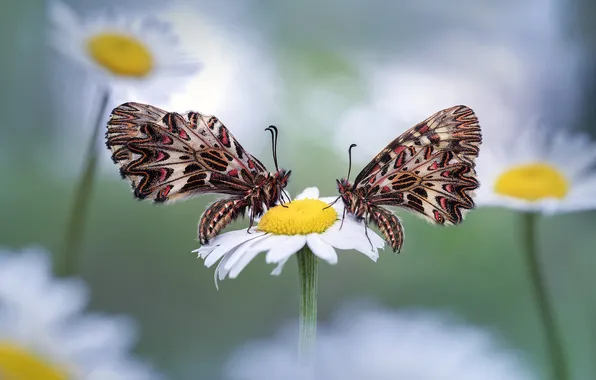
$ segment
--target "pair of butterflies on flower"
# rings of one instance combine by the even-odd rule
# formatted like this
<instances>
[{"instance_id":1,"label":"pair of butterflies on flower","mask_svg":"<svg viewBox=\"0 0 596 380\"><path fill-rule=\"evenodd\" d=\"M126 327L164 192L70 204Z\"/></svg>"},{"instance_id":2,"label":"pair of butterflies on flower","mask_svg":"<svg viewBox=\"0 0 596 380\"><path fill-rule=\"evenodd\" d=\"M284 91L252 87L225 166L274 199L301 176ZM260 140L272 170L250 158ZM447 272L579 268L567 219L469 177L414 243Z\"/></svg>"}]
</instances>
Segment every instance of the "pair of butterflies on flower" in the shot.
<instances>
[{"instance_id":1,"label":"pair of butterflies on flower","mask_svg":"<svg viewBox=\"0 0 596 380\"><path fill-rule=\"evenodd\" d=\"M287 185L291 172L277 167L277 128L270 126L276 171L271 174L257 158L247 152L216 117L191 111L184 114L169 112L150 105L135 103L124 103L112 111L106 134L107 145L113 152L112 159L119 166L122 178L130 180L136 199L151 199L157 203L169 202L207 193L224 194L230 196L215 202L202 214L198 228L198 236L201 244L208 244L223 228L249 209L250 225L270 208L290 199L283 190ZM463 214L474 207L473 192L479 185L475 171L475 162L482 139L477 117L469 107L459 105L438 112L408 130L391 142L363 169L352 183L346 178L337 181L339 193L346 212L359 220L376 225L394 251L399 251L403 243L403 230L398 217L382 205L406 208L438 225L457 224L463 220Z\"/></svg>"}]
</instances>

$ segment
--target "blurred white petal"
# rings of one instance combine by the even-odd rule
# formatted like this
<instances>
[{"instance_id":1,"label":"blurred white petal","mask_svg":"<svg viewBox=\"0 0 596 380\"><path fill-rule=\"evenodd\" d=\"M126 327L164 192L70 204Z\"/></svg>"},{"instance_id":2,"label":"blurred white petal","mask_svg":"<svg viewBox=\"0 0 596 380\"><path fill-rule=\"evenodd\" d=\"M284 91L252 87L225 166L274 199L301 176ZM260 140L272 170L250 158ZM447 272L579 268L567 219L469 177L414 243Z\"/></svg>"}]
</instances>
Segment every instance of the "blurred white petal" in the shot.
<instances>
[{"instance_id":1,"label":"blurred white petal","mask_svg":"<svg viewBox=\"0 0 596 380\"><path fill-rule=\"evenodd\" d=\"M388 380L402 379L447 380L532 380L537 379L519 353L505 349L491 334L476 327L464 324L445 315L419 311L394 312L380 309L364 309L353 307L342 310L331 324L319 324L313 380L359 380L363 379ZM274 339L250 342L236 351L227 363L225 374L228 380L298 380L304 378L303 367L297 362L295 327L283 329Z\"/></svg>"},{"instance_id":2,"label":"blurred white petal","mask_svg":"<svg viewBox=\"0 0 596 380\"><path fill-rule=\"evenodd\" d=\"M49 254L41 248L32 247L16 252L0 248L0 341L4 350L18 348L38 361L42 361L47 368L58 371L66 371L67 377L85 380L96 380L108 378L112 380L141 380L162 379L150 366L130 355L137 337L136 327L133 321L126 317L82 313L88 301L88 292L84 283L77 279L59 279L52 277ZM4 373L1 360L0 373ZM111 376L99 377L107 374Z\"/></svg>"}]
</instances>

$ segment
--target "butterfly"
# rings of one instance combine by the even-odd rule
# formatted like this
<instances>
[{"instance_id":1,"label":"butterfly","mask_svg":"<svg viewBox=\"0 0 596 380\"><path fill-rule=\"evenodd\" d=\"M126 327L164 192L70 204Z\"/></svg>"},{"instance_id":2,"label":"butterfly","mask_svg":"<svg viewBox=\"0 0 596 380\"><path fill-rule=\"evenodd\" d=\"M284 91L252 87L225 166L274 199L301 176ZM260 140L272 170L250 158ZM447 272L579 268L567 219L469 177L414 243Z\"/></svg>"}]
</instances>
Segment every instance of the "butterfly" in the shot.
<instances>
[{"instance_id":1,"label":"butterfly","mask_svg":"<svg viewBox=\"0 0 596 380\"><path fill-rule=\"evenodd\" d=\"M166 111L150 105L130 102L119 105L111 112L106 134L106 145L112 152L112 159L120 168L121 177L131 182L135 198L152 200L156 203L167 203L202 194L212 193L230 195L211 204L202 215L198 225L198 237L201 244L206 244L231 222L250 209L250 225L269 208L288 197L283 190L287 185L291 172L277 167L277 128L271 126L265 130L271 131L275 172L271 174L260 161L245 150L218 118L192 111L182 114Z\"/></svg>"},{"instance_id":2,"label":"butterfly","mask_svg":"<svg viewBox=\"0 0 596 380\"><path fill-rule=\"evenodd\" d=\"M475 170L475 162L482 139L480 126L473 110L463 105L458 105L438 112L408 130L394 140L378 154L358 175L353 183L349 182L350 169L347 177L336 181L339 193L345 207L344 211L360 220L364 220L366 229L369 222L376 225L394 251L399 252L403 244L404 236L402 225L396 215L382 206L396 206L410 210L435 224L444 225L458 224L462 222L465 212L474 208L473 193L479 186ZM351 149L357 145L353 144L349 148L351 166Z\"/></svg>"}]
</instances>

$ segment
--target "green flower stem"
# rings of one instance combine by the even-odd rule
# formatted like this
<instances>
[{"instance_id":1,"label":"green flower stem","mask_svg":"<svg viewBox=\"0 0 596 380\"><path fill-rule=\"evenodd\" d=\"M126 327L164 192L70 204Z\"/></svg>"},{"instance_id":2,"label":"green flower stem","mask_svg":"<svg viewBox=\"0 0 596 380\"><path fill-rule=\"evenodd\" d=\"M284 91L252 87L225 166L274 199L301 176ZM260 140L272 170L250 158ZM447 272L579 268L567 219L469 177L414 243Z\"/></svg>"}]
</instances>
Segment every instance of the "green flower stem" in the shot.
<instances>
[{"instance_id":1,"label":"green flower stem","mask_svg":"<svg viewBox=\"0 0 596 380\"><path fill-rule=\"evenodd\" d=\"M306 244L297 254L300 282L301 295L300 310L299 339L299 354L301 362L308 366L312 366L314 362L317 324L317 304L318 260Z\"/></svg>"},{"instance_id":2,"label":"green flower stem","mask_svg":"<svg viewBox=\"0 0 596 380\"><path fill-rule=\"evenodd\" d=\"M543 333L547 343L547 348L549 355L549 361L552 367L552 380L569 380L568 368L563 348L562 339L555 320L553 307L548 293L544 274L541 270L538 255L536 234L537 220L537 214L531 212L527 212L523 214L523 223L522 232L524 237L526 252L527 264L535 298L537 303L539 314L541 321Z\"/></svg>"},{"instance_id":3,"label":"green flower stem","mask_svg":"<svg viewBox=\"0 0 596 380\"><path fill-rule=\"evenodd\" d=\"M74 195L74 200L67 226L63 251L56 264L56 273L60 276L69 276L76 273L78 262L77 257L85 227L93 186L95 180L99 155L98 144L99 133L105 125L105 120L103 120L103 116L107 109L110 95L108 90L104 90L102 94L94 128L90 137L85 161L84 169Z\"/></svg>"}]
</instances>

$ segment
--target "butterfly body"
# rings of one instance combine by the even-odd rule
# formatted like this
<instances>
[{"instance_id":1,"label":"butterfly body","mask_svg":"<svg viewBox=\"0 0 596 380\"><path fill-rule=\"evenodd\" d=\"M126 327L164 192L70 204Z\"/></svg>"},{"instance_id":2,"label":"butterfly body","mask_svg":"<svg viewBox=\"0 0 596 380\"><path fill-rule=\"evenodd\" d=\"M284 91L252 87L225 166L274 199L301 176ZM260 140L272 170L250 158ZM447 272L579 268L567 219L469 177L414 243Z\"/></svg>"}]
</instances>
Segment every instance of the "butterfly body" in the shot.
<instances>
[{"instance_id":1,"label":"butterfly body","mask_svg":"<svg viewBox=\"0 0 596 380\"><path fill-rule=\"evenodd\" d=\"M125 103L113 109L106 134L106 145L112 152L112 160L119 166L122 178L129 180L135 197L141 200L149 199L157 203L168 203L207 193L229 195L226 199L220 200L211 205L202 216L199 223L198 232L200 242L204 245L233 220L250 210L251 226L253 220L280 201L291 172L281 169L270 174L259 160L248 153L217 118L192 111L184 114L169 112L150 105L135 103Z\"/></svg>"},{"instance_id":2,"label":"butterfly body","mask_svg":"<svg viewBox=\"0 0 596 380\"><path fill-rule=\"evenodd\" d=\"M375 157L360 173L352 184L346 179L337 180L338 190L347 212L357 218L376 225L394 251L399 251L403 244L403 229L399 220L392 212L381 206L395 206L405 208L436 224L444 225L461 223L464 213L474 207L473 192L479 186L474 168L482 138L478 121L473 111L465 106L456 106L438 112L410 129L394 140Z\"/></svg>"}]
</instances>

